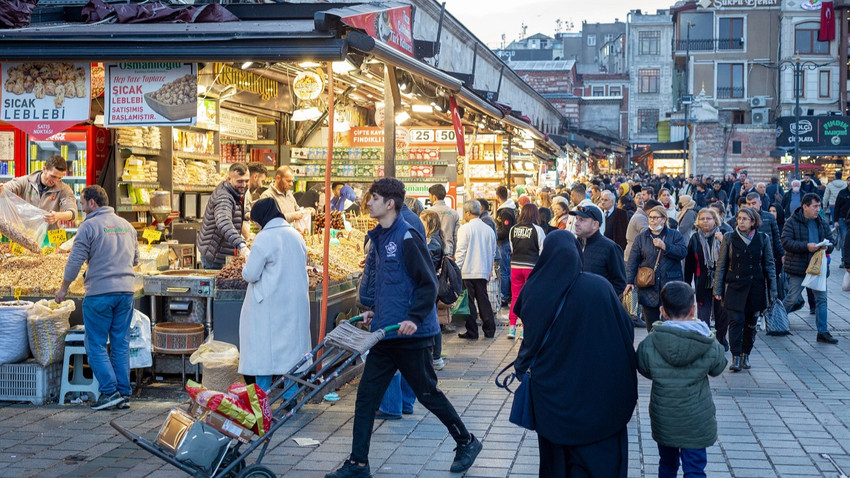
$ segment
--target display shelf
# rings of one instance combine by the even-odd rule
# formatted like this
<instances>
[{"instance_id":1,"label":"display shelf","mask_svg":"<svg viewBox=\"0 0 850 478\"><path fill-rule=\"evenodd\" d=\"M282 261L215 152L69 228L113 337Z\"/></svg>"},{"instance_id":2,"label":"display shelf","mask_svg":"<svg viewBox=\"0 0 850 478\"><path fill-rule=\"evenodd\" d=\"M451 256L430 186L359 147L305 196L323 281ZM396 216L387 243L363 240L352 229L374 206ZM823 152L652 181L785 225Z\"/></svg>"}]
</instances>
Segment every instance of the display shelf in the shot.
<instances>
[{"instance_id":1,"label":"display shelf","mask_svg":"<svg viewBox=\"0 0 850 478\"><path fill-rule=\"evenodd\" d=\"M184 184L180 184L174 183L174 192L211 192L215 189L216 185L200 185Z\"/></svg>"},{"instance_id":2,"label":"display shelf","mask_svg":"<svg viewBox=\"0 0 850 478\"><path fill-rule=\"evenodd\" d=\"M14 175L0 175L0 180L6 180L13 179L14 177Z\"/></svg>"},{"instance_id":3,"label":"display shelf","mask_svg":"<svg viewBox=\"0 0 850 478\"><path fill-rule=\"evenodd\" d=\"M73 181L84 181L88 178L85 176L66 176L62 179L64 180Z\"/></svg>"},{"instance_id":4,"label":"display shelf","mask_svg":"<svg viewBox=\"0 0 850 478\"><path fill-rule=\"evenodd\" d=\"M468 160L469 164L478 164L489 165L493 165L494 161L505 161L507 160L499 159L491 159L487 160Z\"/></svg>"},{"instance_id":5,"label":"display shelf","mask_svg":"<svg viewBox=\"0 0 850 478\"><path fill-rule=\"evenodd\" d=\"M448 161L444 161L418 160L397 160L395 164L408 165L423 165L444 166L448 166Z\"/></svg>"},{"instance_id":6,"label":"display shelf","mask_svg":"<svg viewBox=\"0 0 850 478\"><path fill-rule=\"evenodd\" d=\"M115 207L117 212L145 212L150 211L150 205L142 205L120 206Z\"/></svg>"},{"instance_id":7,"label":"display shelf","mask_svg":"<svg viewBox=\"0 0 850 478\"><path fill-rule=\"evenodd\" d=\"M408 177L398 176L395 178L403 182L441 182L445 181L445 178L439 177Z\"/></svg>"},{"instance_id":8,"label":"display shelf","mask_svg":"<svg viewBox=\"0 0 850 478\"><path fill-rule=\"evenodd\" d=\"M220 155L215 154L199 153L194 153L178 151L174 151L173 154L174 157L182 159L188 159L220 162Z\"/></svg>"},{"instance_id":9,"label":"display shelf","mask_svg":"<svg viewBox=\"0 0 850 478\"><path fill-rule=\"evenodd\" d=\"M134 146L127 146L118 144L118 149L123 149L128 151L132 154L143 156L158 156L161 154L161 150Z\"/></svg>"},{"instance_id":10,"label":"display shelf","mask_svg":"<svg viewBox=\"0 0 850 478\"><path fill-rule=\"evenodd\" d=\"M374 160L352 160L348 159L344 160L337 159L332 161L332 164L339 165L339 164L366 165L382 165L384 161ZM326 165L326 160L322 159L302 159L292 158L292 164L303 165Z\"/></svg>"},{"instance_id":11,"label":"display shelf","mask_svg":"<svg viewBox=\"0 0 850 478\"><path fill-rule=\"evenodd\" d=\"M148 188L160 188L160 182L138 181L129 181L119 180L117 184L127 184L132 185L137 187Z\"/></svg>"},{"instance_id":12,"label":"display shelf","mask_svg":"<svg viewBox=\"0 0 850 478\"><path fill-rule=\"evenodd\" d=\"M195 125L185 125L175 126L175 128L181 129L209 131L219 132L219 125L210 123L199 122Z\"/></svg>"},{"instance_id":13,"label":"display shelf","mask_svg":"<svg viewBox=\"0 0 850 478\"><path fill-rule=\"evenodd\" d=\"M505 179L503 178L505 177L473 177L469 178L470 181L491 182L500 182Z\"/></svg>"},{"instance_id":14,"label":"display shelf","mask_svg":"<svg viewBox=\"0 0 850 478\"><path fill-rule=\"evenodd\" d=\"M350 181L351 182L372 182L379 178L376 176L363 177L351 176L331 176L331 181L340 182ZM325 180L325 176L311 176L297 177L296 175L296 180L302 180L310 182L316 182Z\"/></svg>"}]
</instances>

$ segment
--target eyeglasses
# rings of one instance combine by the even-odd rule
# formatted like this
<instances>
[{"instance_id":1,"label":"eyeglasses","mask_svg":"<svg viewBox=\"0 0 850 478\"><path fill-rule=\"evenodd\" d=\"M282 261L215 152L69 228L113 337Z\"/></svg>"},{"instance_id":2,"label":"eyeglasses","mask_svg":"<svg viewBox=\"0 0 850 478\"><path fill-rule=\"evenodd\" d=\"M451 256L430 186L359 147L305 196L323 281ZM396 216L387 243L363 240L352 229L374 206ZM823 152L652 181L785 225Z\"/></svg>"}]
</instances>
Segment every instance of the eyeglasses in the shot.
<instances>
[{"instance_id":1,"label":"eyeglasses","mask_svg":"<svg viewBox=\"0 0 850 478\"><path fill-rule=\"evenodd\" d=\"M666 218L663 216L649 216L649 219L652 220L662 220Z\"/></svg>"}]
</instances>

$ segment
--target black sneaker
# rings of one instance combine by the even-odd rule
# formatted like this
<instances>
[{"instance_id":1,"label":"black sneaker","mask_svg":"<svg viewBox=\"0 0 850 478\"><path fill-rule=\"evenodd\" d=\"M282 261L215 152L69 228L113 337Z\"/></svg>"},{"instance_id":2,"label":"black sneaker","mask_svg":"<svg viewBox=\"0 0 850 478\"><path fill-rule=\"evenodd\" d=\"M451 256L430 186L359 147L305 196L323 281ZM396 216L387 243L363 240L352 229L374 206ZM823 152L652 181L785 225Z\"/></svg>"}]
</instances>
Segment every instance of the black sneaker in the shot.
<instances>
[{"instance_id":1,"label":"black sneaker","mask_svg":"<svg viewBox=\"0 0 850 478\"><path fill-rule=\"evenodd\" d=\"M349 459L345 461L342 467L334 472L326 474L324 478L347 478L368 477L372 477L368 463L362 466Z\"/></svg>"},{"instance_id":2,"label":"black sneaker","mask_svg":"<svg viewBox=\"0 0 850 478\"><path fill-rule=\"evenodd\" d=\"M102 410L110 408L114 406L118 405L123 402L123 398L121 396L117 391L110 395L101 394L97 401L96 400L92 406L91 404L91 409L96 410Z\"/></svg>"},{"instance_id":3,"label":"black sneaker","mask_svg":"<svg viewBox=\"0 0 850 478\"><path fill-rule=\"evenodd\" d=\"M115 407L118 409L129 409L130 407L130 396L123 396L122 394L122 401Z\"/></svg>"},{"instance_id":4,"label":"black sneaker","mask_svg":"<svg viewBox=\"0 0 850 478\"><path fill-rule=\"evenodd\" d=\"M822 333L817 334L817 342L833 344L837 344L838 340L831 336L832 335L828 332L820 334Z\"/></svg>"},{"instance_id":5,"label":"black sneaker","mask_svg":"<svg viewBox=\"0 0 850 478\"><path fill-rule=\"evenodd\" d=\"M472 435L470 443L462 445L459 444L455 449L456 454L453 462L449 471L454 473L463 472L470 468L478 455L482 449L482 445L480 441Z\"/></svg>"}]
</instances>

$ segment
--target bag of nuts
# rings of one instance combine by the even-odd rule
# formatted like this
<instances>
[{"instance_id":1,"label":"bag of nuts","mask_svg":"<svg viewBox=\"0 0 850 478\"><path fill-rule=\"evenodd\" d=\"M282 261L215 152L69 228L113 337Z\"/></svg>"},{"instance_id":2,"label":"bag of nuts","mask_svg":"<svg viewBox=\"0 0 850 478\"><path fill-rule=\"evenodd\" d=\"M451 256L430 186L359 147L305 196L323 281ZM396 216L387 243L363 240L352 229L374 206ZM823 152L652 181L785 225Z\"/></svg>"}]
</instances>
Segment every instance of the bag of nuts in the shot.
<instances>
[{"instance_id":1,"label":"bag of nuts","mask_svg":"<svg viewBox=\"0 0 850 478\"><path fill-rule=\"evenodd\" d=\"M57 304L53 299L37 301L28 311L27 324L28 338L30 349L35 359L40 365L45 366L63 359L65 346L64 335L69 327L69 319L71 314L75 309L75 304L71 299Z\"/></svg>"},{"instance_id":2,"label":"bag of nuts","mask_svg":"<svg viewBox=\"0 0 850 478\"><path fill-rule=\"evenodd\" d=\"M0 198L0 233L11 241L35 253L41 253L41 245L47 233L47 224L44 220L45 211L30 204L8 190L4 188Z\"/></svg>"}]
</instances>

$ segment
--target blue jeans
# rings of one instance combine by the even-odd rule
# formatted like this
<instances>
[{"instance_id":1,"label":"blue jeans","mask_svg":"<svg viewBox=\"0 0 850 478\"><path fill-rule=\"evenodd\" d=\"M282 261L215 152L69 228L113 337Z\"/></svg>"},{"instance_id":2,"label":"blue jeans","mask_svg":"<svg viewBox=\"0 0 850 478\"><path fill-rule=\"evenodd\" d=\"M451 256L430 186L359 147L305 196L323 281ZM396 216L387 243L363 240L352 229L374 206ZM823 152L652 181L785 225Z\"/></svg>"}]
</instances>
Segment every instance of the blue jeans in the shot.
<instances>
[{"instance_id":1,"label":"blue jeans","mask_svg":"<svg viewBox=\"0 0 850 478\"><path fill-rule=\"evenodd\" d=\"M828 312L827 307L827 291L816 291L810 289L814 296L815 300L815 313L817 333L822 334L828 332L827 316ZM789 290L783 302L786 311L790 311L796 302L800 299L803 289L802 283L805 277L791 274L787 274L789 281Z\"/></svg>"},{"instance_id":2,"label":"blue jeans","mask_svg":"<svg viewBox=\"0 0 850 478\"><path fill-rule=\"evenodd\" d=\"M511 270L510 266L511 258L511 251L510 242L506 241L505 243L497 246L500 261L499 266L499 270L501 293L501 297L502 301L509 301L511 297Z\"/></svg>"},{"instance_id":3,"label":"blue jeans","mask_svg":"<svg viewBox=\"0 0 850 478\"><path fill-rule=\"evenodd\" d=\"M262 376L255 376L255 384L268 394L273 383L273 375L266 375ZM293 387L287 390L288 386L294 382L289 379L284 379L283 389L286 390L283 395L283 399L287 400L293 396L297 392L297 387Z\"/></svg>"},{"instance_id":4,"label":"blue jeans","mask_svg":"<svg viewBox=\"0 0 850 478\"><path fill-rule=\"evenodd\" d=\"M214 262L208 261L205 257L201 256L201 261L202 267L206 270L219 270L223 269L224 265L225 264L219 264Z\"/></svg>"},{"instance_id":5,"label":"blue jeans","mask_svg":"<svg viewBox=\"0 0 850 478\"><path fill-rule=\"evenodd\" d=\"M658 474L659 478L676 478L678 474L679 463L680 459L684 478L702 478L706 477L705 468L707 464L707 454L705 448L699 449L683 449L664 446L659 444L658 446L660 458Z\"/></svg>"},{"instance_id":6,"label":"blue jeans","mask_svg":"<svg viewBox=\"0 0 850 478\"><path fill-rule=\"evenodd\" d=\"M393 377L386 391L379 407L379 410L388 415L400 415L404 412L412 413L413 409L413 405L416 399L415 393L404 378L397 372Z\"/></svg>"},{"instance_id":7,"label":"blue jeans","mask_svg":"<svg viewBox=\"0 0 850 478\"><path fill-rule=\"evenodd\" d=\"M85 340L84 344L88 358L88 362L99 385L99 392L108 396L118 391L125 396L131 395L129 357L129 331L133 315L133 296L130 292L120 294L108 294L85 297L83 301L83 317L85 329ZM110 345L107 353L107 339Z\"/></svg>"}]
</instances>

